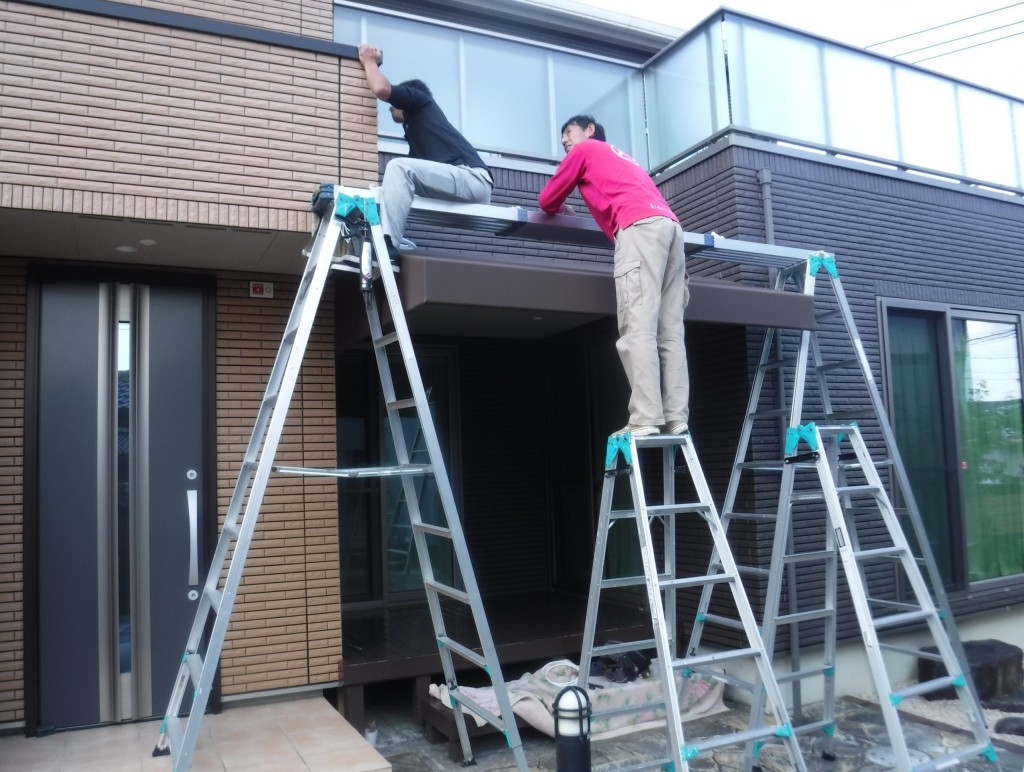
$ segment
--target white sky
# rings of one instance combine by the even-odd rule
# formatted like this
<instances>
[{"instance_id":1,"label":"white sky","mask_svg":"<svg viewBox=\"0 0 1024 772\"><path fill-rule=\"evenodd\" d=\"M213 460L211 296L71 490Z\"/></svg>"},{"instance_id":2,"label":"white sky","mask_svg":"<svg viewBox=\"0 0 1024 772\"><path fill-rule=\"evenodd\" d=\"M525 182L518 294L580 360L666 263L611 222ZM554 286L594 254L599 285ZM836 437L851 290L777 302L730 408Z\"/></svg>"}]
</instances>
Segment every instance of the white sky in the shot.
<instances>
[{"instance_id":1,"label":"white sky","mask_svg":"<svg viewBox=\"0 0 1024 772\"><path fill-rule=\"evenodd\" d=\"M584 4L595 6L634 18L650 20L687 30L722 6L828 38L883 54L1024 99L1024 3L1011 0L856 0L852 3L828 0L576 0ZM877 46L873 44L947 24L939 29ZM939 43L944 45L912 53L906 52ZM926 57L949 54L921 62ZM954 53L950 52L969 46L974 47Z\"/></svg>"}]
</instances>

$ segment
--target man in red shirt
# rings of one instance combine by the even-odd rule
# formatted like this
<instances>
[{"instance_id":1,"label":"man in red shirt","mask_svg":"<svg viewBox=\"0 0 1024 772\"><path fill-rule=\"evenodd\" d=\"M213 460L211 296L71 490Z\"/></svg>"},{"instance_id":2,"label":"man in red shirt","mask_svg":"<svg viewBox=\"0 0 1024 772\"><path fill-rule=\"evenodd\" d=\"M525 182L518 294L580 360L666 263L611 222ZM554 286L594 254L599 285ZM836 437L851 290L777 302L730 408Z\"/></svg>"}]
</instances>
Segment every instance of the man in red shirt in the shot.
<instances>
[{"instance_id":1,"label":"man in red shirt","mask_svg":"<svg viewBox=\"0 0 1024 772\"><path fill-rule=\"evenodd\" d=\"M589 115L571 117L562 127L562 143L567 155L538 196L541 209L553 213L565 212L564 201L577 186L597 224L614 243L614 270L619 338L616 345L631 388L628 424L618 432L640 436L660 433L663 426L668 434L682 434L688 430L689 382L684 341L684 313L689 297L682 232L678 220L645 169L620 150L603 141L603 128Z\"/></svg>"}]
</instances>

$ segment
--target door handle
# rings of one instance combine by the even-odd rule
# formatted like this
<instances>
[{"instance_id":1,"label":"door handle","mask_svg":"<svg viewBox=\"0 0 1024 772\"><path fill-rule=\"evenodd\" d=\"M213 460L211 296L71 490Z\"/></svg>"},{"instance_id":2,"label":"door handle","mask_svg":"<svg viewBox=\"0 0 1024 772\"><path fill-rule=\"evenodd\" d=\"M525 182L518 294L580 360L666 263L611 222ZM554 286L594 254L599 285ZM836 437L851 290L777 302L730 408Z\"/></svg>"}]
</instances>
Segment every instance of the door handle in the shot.
<instances>
[{"instance_id":1,"label":"door handle","mask_svg":"<svg viewBox=\"0 0 1024 772\"><path fill-rule=\"evenodd\" d=\"M198 527L198 492L196 489L186 490L188 509L190 546L189 561L189 586L197 586L199 582L197 533Z\"/></svg>"}]
</instances>

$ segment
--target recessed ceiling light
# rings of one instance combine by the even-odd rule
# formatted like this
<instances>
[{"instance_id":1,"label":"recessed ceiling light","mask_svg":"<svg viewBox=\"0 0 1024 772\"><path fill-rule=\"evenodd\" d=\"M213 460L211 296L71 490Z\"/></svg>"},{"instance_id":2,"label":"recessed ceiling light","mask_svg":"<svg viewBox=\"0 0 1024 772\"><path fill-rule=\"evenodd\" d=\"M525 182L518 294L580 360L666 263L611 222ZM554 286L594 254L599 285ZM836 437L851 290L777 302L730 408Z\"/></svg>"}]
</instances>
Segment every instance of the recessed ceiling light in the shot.
<instances>
[{"instance_id":1,"label":"recessed ceiling light","mask_svg":"<svg viewBox=\"0 0 1024 772\"><path fill-rule=\"evenodd\" d=\"M137 247L129 245L120 245L115 247L115 251L123 253L134 253L138 251Z\"/></svg>"},{"instance_id":2,"label":"recessed ceiling light","mask_svg":"<svg viewBox=\"0 0 1024 772\"><path fill-rule=\"evenodd\" d=\"M148 238L140 239L138 243L143 246L149 247L154 246L158 243L155 239Z\"/></svg>"}]
</instances>

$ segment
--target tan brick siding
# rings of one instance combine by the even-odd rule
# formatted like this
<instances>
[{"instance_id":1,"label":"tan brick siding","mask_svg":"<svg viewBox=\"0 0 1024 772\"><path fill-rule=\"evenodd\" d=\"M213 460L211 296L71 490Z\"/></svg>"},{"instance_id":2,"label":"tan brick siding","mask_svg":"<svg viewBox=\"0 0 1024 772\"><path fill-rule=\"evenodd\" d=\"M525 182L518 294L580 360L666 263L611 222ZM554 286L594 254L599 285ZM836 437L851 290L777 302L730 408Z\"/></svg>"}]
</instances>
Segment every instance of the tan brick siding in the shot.
<instances>
[{"instance_id":1,"label":"tan brick siding","mask_svg":"<svg viewBox=\"0 0 1024 772\"><path fill-rule=\"evenodd\" d=\"M222 656L221 683L226 695L336 680L340 646L340 611L336 481L332 478L273 475L268 486ZM294 296L296 282L277 284L274 299L250 299L246 276L222 276L219 282L217 346L218 510L223 521ZM276 460L281 465L336 467L333 308L326 295L311 337Z\"/></svg>"},{"instance_id":2,"label":"tan brick siding","mask_svg":"<svg viewBox=\"0 0 1024 772\"><path fill-rule=\"evenodd\" d=\"M128 4L204 17L232 23L327 40L331 40L333 32L333 0L178 0L119 0Z\"/></svg>"},{"instance_id":3,"label":"tan brick siding","mask_svg":"<svg viewBox=\"0 0 1024 772\"><path fill-rule=\"evenodd\" d=\"M93 214L297 230L307 229L309 195L317 183L334 180L357 185L377 180L375 102L364 83L358 62L336 57L0 0L0 180L9 206Z\"/></svg>"},{"instance_id":4,"label":"tan brick siding","mask_svg":"<svg viewBox=\"0 0 1024 772\"><path fill-rule=\"evenodd\" d=\"M24 662L23 658L24 626L22 557L24 513L23 479L24 473L25 338L26 334L25 271L21 261L1 260L0 265L0 724L24 719Z\"/></svg>"}]
</instances>

